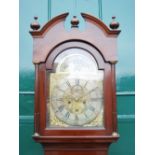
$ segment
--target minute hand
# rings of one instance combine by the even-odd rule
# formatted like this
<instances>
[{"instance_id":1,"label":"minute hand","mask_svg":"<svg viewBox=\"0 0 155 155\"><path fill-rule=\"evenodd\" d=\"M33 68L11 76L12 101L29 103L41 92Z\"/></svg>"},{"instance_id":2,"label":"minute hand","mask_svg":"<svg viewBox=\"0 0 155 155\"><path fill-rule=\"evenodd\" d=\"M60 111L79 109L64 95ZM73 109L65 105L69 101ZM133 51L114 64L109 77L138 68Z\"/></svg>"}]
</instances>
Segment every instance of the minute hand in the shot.
<instances>
[{"instance_id":1,"label":"minute hand","mask_svg":"<svg viewBox=\"0 0 155 155\"><path fill-rule=\"evenodd\" d=\"M97 87L94 88L85 94L83 97L85 97L90 94L97 89L99 88Z\"/></svg>"}]
</instances>

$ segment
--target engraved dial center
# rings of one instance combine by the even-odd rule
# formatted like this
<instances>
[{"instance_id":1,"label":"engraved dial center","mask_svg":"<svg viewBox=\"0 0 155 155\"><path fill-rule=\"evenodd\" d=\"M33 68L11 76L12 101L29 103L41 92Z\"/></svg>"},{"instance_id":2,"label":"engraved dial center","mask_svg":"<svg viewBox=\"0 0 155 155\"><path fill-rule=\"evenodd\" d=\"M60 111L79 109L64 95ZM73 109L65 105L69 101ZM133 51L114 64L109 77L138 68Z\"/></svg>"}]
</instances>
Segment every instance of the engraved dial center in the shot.
<instances>
[{"instance_id":1,"label":"engraved dial center","mask_svg":"<svg viewBox=\"0 0 155 155\"><path fill-rule=\"evenodd\" d=\"M77 85L73 86L73 88L71 90L72 95L73 93L73 97L75 101L79 101L82 96L83 92L83 88L79 85Z\"/></svg>"},{"instance_id":2,"label":"engraved dial center","mask_svg":"<svg viewBox=\"0 0 155 155\"><path fill-rule=\"evenodd\" d=\"M64 98L66 98L67 108L70 112L78 114L82 113L85 109L85 105L82 103L84 102L82 97L85 91L81 85L77 84L76 84L72 86L71 85L68 81L67 83L69 86L67 90L66 90L64 94Z\"/></svg>"}]
</instances>

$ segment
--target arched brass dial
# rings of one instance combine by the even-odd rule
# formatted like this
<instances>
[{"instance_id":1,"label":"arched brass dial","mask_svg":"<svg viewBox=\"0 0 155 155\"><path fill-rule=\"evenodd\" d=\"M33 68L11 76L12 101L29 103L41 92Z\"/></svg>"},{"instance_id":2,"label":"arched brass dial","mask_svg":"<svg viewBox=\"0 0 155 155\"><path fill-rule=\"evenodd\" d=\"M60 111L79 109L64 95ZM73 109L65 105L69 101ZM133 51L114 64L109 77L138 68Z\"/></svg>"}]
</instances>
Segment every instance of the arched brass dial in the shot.
<instances>
[{"instance_id":1,"label":"arched brass dial","mask_svg":"<svg viewBox=\"0 0 155 155\"><path fill-rule=\"evenodd\" d=\"M98 66L93 56L83 49L74 48L72 49L68 49L64 51L55 59L54 67L54 73L50 74L49 98L49 102L48 106L49 110L49 117L50 125L59 126L99 126L103 125L103 108L104 110L103 101L103 83L104 73L102 70L98 70ZM100 119L96 118L99 117Z\"/></svg>"}]
</instances>

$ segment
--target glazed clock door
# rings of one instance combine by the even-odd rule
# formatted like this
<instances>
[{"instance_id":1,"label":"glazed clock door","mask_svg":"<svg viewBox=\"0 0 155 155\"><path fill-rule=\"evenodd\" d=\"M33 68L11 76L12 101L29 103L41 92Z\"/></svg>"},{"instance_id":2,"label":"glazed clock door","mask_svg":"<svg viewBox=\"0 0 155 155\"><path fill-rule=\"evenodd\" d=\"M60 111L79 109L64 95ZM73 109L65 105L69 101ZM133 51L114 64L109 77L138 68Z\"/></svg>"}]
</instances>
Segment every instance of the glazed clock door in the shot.
<instances>
[{"instance_id":1,"label":"glazed clock door","mask_svg":"<svg viewBox=\"0 0 155 155\"><path fill-rule=\"evenodd\" d=\"M53 65L54 66L53 70L48 72L48 84L49 86L47 92L48 92L47 107L47 113L46 128L59 128L64 127L68 128L80 127L78 128L99 127L104 127L104 95L103 90L104 82L103 84L104 75L104 71L98 69L98 65L94 57L87 51L83 49L79 48L70 48L61 52L56 58Z\"/></svg>"}]
</instances>

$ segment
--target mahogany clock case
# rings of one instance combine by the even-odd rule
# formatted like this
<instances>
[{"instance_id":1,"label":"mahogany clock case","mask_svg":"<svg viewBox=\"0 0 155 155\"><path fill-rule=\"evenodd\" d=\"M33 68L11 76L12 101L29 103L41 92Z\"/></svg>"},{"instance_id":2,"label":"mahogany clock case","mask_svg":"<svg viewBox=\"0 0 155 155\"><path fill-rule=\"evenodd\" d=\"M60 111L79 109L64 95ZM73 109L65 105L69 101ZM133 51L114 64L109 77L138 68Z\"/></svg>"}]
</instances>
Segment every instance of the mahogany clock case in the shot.
<instances>
[{"instance_id":1,"label":"mahogany clock case","mask_svg":"<svg viewBox=\"0 0 155 155\"><path fill-rule=\"evenodd\" d=\"M68 14L69 13L65 13L56 17L48 22L41 30L34 30L30 32L33 37L34 43L33 50L33 62L35 65L35 101L34 124L34 128L35 132L33 138L38 142L42 143L45 149L46 155L51 155L51 149L55 154L62 150L67 150L67 155L74 154L81 155L85 153L90 155L101 154L107 154L107 150L110 143L117 140L120 137L117 133L117 117L116 106L115 69L115 65L117 61L117 37L121 31L115 29L111 30L101 21L95 17L84 13L81 14L84 19L86 24L86 29L83 31L81 31L77 28L79 23L75 21L71 21L72 27L70 32L67 32L64 27L64 22ZM104 72L103 90L104 118L104 127L84 128L80 127L70 128L72 127L64 128L47 128L47 104L49 85L49 74L54 71L54 62L57 56L64 51L72 48L76 48L83 49L93 56L97 64L99 70L103 70ZM75 150L81 150L81 152L75 152ZM94 152L91 150L97 150Z\"/></svg>"}]
</instances>

